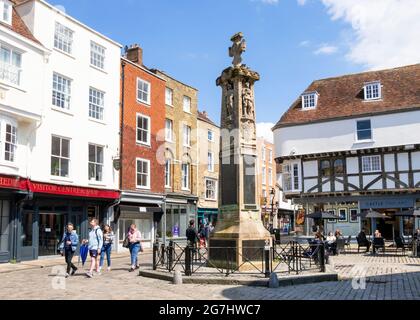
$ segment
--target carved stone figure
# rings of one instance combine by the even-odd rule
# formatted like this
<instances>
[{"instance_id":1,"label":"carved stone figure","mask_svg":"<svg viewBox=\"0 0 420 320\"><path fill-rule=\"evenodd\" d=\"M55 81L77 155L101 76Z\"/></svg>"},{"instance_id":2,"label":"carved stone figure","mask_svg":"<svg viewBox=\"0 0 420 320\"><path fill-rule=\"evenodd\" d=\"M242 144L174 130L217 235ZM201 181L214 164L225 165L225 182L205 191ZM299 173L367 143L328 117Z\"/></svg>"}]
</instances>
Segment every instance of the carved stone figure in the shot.
<instances>
[{"instance_id":1,"label":"carved stone figure","mask_svg":"<svg viewBox=\"0 0 420 320\"><path fill-rule=\"evenodd\" d=\"M234 93L232 92L228 92L228 95L226 97L226 114L227 118L229 118L233 115L234 105Z\"/></svg>"},{"instance_id":2,"label":"carved stone figure","mask_svg":"<svg viewBox=\"0 0 420 320\"><path fill-rule=\"evenodd\" d=\"M233 44L229 49L229 56L234 58L232 63L234 67L238 67L241 66L242 62L242 56L241 58L242 53L246 51L246 43L241 32L239 32L232 37L231 40Z\"/></svg>"},{"instance_id":3,"label":"carved stone figure","mask_svg":"<svg viewBox=\"0 0 420 320\"><path fill-rule=\"evenodd\" d=\"M254 102L250 82L246 81L244 87L242 91L242 99L243 117L252 118L254 117Z\"/></svg>"}]
</instances>

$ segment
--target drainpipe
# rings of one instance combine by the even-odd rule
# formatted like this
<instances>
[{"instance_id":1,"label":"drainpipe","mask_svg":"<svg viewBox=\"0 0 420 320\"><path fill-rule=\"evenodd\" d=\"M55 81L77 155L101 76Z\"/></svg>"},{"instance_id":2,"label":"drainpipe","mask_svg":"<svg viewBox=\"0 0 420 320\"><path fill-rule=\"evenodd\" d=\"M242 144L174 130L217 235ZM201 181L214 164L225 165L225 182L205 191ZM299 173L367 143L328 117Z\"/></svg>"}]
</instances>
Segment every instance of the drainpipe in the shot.
<instances>
[{"instance_id":1,"label":"drainpipe","mask_svg":"<svg viewBox=\"0 0 420 320\"><path fill-rule=\"evenodd\" d=\"M121 75L121 109L120 130L120 166L119 183L119 187L121 191L122 189L123 173L123 147L124 125L124 112L125 90L125 69L126 63L123 61L121 61L121 68L122 66Z\"/></svg>"}]
</instances>

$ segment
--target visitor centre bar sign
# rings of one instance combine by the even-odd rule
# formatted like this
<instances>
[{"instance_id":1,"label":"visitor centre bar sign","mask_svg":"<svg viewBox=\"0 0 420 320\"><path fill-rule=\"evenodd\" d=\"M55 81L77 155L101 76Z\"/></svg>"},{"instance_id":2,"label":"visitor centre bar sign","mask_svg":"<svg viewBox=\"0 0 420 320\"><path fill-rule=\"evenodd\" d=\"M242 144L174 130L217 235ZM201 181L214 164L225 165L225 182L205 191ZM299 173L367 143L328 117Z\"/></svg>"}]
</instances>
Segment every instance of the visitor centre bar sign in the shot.
<instances>
[{"instance_id":1,"label":"visitor centre bar sign","mask_svg":"<svg viewBox=\"0 0 420 320\"><path fill-rule=\"evenodd\" d=\"M414 198L404 197L388 197L384 198L370 198L365 200L361 200L360 203L360 209L386 209L397 208L395 209L404 208L413 208L415 203Z\"/></svg>"}]
</instances>

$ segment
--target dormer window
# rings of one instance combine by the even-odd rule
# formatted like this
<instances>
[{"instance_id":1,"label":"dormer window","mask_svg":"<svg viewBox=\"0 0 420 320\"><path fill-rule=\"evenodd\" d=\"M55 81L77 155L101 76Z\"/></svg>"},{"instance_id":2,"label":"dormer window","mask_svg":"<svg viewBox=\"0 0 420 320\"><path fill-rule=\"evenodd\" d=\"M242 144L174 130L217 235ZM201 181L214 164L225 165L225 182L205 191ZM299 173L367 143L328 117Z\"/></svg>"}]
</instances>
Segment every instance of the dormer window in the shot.
<instances>
[{"instance_id":1,"label":"dormer window","mask_svg":"<svg viewBox=\"0 0 420 320\"><path fill-rule=\"evenodd\" d=\"M12 24L12 5L10 1L6 0L0 0L0 16L1 22L6 23L10 25Z\"/></svg>"},{"instance_id":2,"label":"dormer window","mask_svg":"<svg viewBox=\"0 0 420 320\"><path fill-rule=\"evenodd\" d=\"M318 93L316 92L310 92L312 93L307 93L302 95L302 109L304 110L313 109L317 107L318 95Z\"/></svg>"},{"instance_id":3,"label":"dormer window","mask_svg":"<svg viewBox=\"0 0 420 320\"><path fill-rule=\"evenodd\" d=\"M364 89L364 96L366 101L377 100L382 98L381 89L381 83L378 81L374 82L373 82L365 84Z\"/></svg>"}]
</instances>

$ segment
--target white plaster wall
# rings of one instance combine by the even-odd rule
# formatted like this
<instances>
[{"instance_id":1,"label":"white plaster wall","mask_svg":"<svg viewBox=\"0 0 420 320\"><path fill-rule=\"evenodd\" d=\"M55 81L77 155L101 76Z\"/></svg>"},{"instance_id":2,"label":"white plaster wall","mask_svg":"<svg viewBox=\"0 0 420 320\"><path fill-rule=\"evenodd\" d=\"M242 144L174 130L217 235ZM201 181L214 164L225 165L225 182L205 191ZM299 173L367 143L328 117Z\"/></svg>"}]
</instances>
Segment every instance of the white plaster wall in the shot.
<instances>
[{"instance_id":1,"label":"white plaster wall","mask_svg":"<svg viewBox=\"0 0 420 320\"><path fill-rule=\"evenodd\" d=\"M404 171L409 170L409 164L408 157L408 153L399 153L398 156L398 170L400 171Z\"/></svg>"},{"instance_id":2,"label":"white plaster wall","mask_svg":"<svg viewBox=\"0 0 420 320\"><path fill-rule=\"evenodd\" d=\"M305 161L304 163L303 161L304 173L305 177L311 177L318 176L318 162L316 161Z\"/></svg>"},{"instance_id":3,"label":"white plaster wall","mask_svg":"<svg viewBox=\"0 0 420 320\"><path fill-rule=\"evenodd\" d=\"M413 170L420 170L420 152L416 152L412 153L412 166Z\"/></svg>"},{"instance_id":4,"label":"white plaster wall","mask_svg":"<svg viewBox=\"0 0 420 320\"><path fill-rule=\"evenodd\" d=\"M317 185L318 181L317 179L306 179L304 182L304 188L305 188L304 192L308 192L308 190L309 190ZM315 190L312 192L316 192L319 190Z\"/></svg>"},{"instance_id":5,"label":"white plaster wall","mask_svg":"<svg viewBox=\"0 0 420 320\"><path fill-rule=\"evenodd\" d=\"M43 96L43 87L45 84L45 58L49 52L39 44L18 34L4 26L0 26L0 42L5 46L15 50L21 53L21 66L20 81L19 85L10 83L5 80L0 80L0 119L8 121L17 126L17 148L15 154L15 162L4 161L4 155L5 127L1 128L0 136L1 142L0 150L1 154L0 159L0 173L5 174L17 175L26 178L31 162L30 154L35 142L34 133L41 117L44 105Z\"/></svg>"},{"instance_id":6,"label":"white plaster wall","mask_svg":"<svg viewBox=\"0 0 420 320\"><path fill-rule=\"evenodd\" d=\"M395 158L394 154L386 154L384 157L385 167L385 171L387 172L391 172L395 171Z\"/></svg>"},{"instance_id":7,"label":"white plaster wall","mask_svg":"<svg viewBox=\"0 0 420 320\"><path fill-rule=\"evenodd\" d=\"M358 158L356 157L351 157L346 159L347 173L350 174L355 174L359 172Z\"/></svg>"},{"instance_id":8,"label":"white plaster wall","mask_svg":"<svg viewBox=\"0 0 420 320\"><path fill-rule=\"evenodd\" d=\"M52 52L45 72L45 84L42 89L44 106L42 123L37 132L37 144L32 156L32 161L37 164L30 174L31 178L37 181L70 184L81 186L114 189L118 189L118 172L113 169L113 157L118 156L119 142L119 107L120 85L120 48L118 44L109 40L43 3L35 1L18 7L25 21L36 37ZM52 134L71 139L70 152L71 158L69 179L50 177L51 138ZM71 103L70 110L56 110L52 105L52 87L53 71L72 79L71 90ZM104 146L104 180L100 183L90 183L88 179L88 143ZM64 25L74 31L72 55L67 55L54 49L54 34L56 21ZM89 119L89 87L105 92L104 121L99 122ZM91 40L106 47L105 70L101 71L90 66L90 44Z\"/></svg>"},{"instance_id":9,"label":"white plaster wall","mask_svg":"<svg viewBox=\"0 0 420 320\"><path fill-rule=\"evenodd\" d=\"M280 157L289 156L293 151L295 155L311 154L316 153L363 149L367 148L392 146L414 144L419 143L420 121L420 111L412 111L392 114L341 120L287 127L281 128L274 130L275 156ZM362 119L371 119L373 134L373 141L366 143L357 143L356 138L356 121Z\"/></svg>"}]
</instances>

